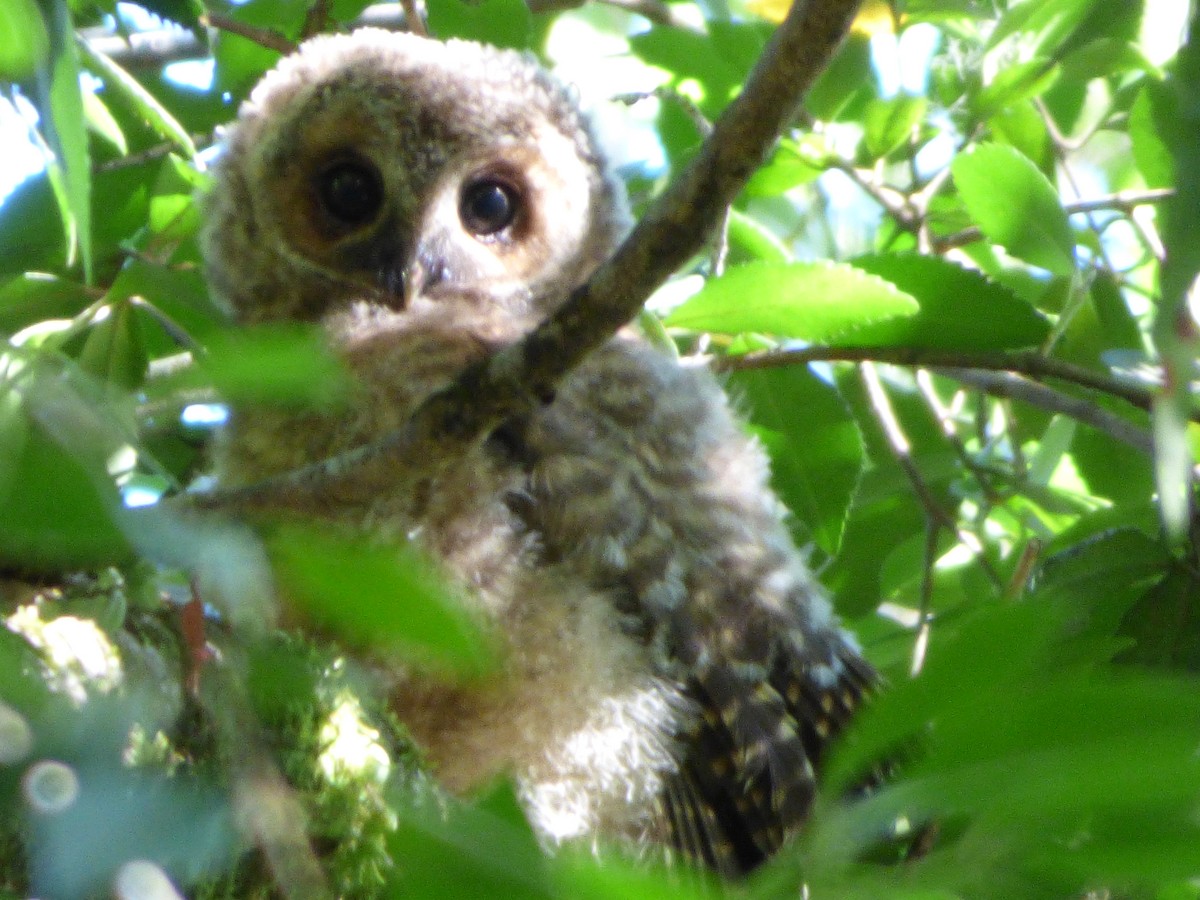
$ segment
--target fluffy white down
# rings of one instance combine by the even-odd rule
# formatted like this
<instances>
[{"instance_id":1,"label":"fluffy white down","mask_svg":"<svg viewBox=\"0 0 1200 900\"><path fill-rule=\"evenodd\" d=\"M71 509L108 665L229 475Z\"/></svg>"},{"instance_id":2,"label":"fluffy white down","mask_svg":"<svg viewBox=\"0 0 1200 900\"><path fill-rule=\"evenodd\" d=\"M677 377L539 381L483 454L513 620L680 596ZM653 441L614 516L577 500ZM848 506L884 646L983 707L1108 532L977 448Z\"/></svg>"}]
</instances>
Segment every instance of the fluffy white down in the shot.
<instances>
[{"instance_id":1,"label":"fluffy white down","mask_svg":"<svg viewBox=\"0 0 1200 900\"><path fill-rule=\"evenodd\" d=\"M654 680L603 699L580 728L547 754L544 768L553 772L555 777L544 781L543 765L532 765L521 780L521 793L532 821L546 839L558 844L598 832L623 833L636 837L650 825L644 816L661 792L664 779L676 766L672 751L662 736L670 733L672 723L678 721L683 698L664 682Z\"/></svg>"}]
</instances>

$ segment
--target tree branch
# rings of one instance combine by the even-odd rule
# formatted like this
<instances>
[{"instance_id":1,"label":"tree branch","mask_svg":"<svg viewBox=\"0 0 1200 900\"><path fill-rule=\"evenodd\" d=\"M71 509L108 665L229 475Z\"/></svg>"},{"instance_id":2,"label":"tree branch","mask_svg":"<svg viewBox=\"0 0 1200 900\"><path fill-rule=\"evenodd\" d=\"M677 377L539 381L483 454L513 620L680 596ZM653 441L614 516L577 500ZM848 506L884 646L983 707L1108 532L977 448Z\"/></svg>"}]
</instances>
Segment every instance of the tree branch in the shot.
<instances>
[{"instance_id":1,"label":"tree branch","mask_svg":"<svg viewBox=\"0 0 1200 900\"><path fill-rule=\"evenodd\" d=\"M769 42L741 92L720 117L698 155L641 220L611 258L552 315L522 341L467 369L450 387L427 398L404 428L378 441L318 463L252 485L193 497L201 507L242 508L289 505L328 490L348 476L380 464L433 473L461 454L504 419L549 400L559 379L637 314L646 298L689 258L702 249L722 213L767 156L805 94L842 41L856 12L858 0L797 0Z\"/></svg>"}]
</instances>

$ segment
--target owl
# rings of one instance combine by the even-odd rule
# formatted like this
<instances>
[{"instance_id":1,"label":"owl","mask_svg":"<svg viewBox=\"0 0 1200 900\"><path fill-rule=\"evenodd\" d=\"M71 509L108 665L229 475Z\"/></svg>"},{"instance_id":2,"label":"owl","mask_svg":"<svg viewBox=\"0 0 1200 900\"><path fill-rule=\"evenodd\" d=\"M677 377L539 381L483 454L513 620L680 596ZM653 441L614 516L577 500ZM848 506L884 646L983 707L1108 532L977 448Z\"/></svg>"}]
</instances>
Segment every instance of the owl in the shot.
<instances>
[{"instance_id":1,"label":"owl","mask_svg":"<svg viewBox=\"0 0 1200 900\"><path fill-rule=\"evenodd\" d=\"M387 688L390 703L447 789L464 794L501 776L512 776L528 817L548 845L567 842L664 848L733 875L754 868L802 824L814 799L815 769L830 738L844 726L875 681L875 673L837 621L785 526L781 504L768 487L768 462L710 373L682 365L631 332L618 334L579 365L540 409L512 419L435 474L372 470L326 494L306 514L381 541L412 541L440 565L457 594L500 645L500 671L480 684L394 666ZM218 455L224 485L239 486L354 448L401 427L424 399L488 354L521 338L565 300L613 249L627 226L626 200L574 95L527 56L474 43L363 29L309 41L262 80L242 108L215 173L202 241L210 287L243 323L299 321L317 324L354 377L354 399L339 411L234 410Z\"/></svg>"}]
</instances>

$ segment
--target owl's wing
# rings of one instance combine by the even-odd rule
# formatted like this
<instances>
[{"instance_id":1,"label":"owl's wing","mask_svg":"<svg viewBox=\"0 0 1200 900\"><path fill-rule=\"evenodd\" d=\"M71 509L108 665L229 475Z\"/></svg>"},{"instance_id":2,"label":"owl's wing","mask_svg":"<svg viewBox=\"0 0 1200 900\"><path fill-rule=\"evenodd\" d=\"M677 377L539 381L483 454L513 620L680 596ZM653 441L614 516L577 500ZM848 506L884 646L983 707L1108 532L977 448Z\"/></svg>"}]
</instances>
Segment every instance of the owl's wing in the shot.
<instances>
[{"instance_id":1,"label":"owl's wing","mask_svg":"<svg viewBox=\"0 0 1200 900\"><path fill-rule=\"evenodd\" d=\"M682 737L683 757L680 768L667 786L661 802L671 842L692 858L728 875L746 873L773 854L806 818L816 792L816 770L828 741L842 730L877 682L875 672L859 655L848 648L838 654L838 678L822 685L799 657L781 653L766 680L741 676L733 669L720 665L689 683L685 692L696 700L703 713L690 732Z\"/></svg>"},{"instance_id":2,"label":"owl's wing","mask_svg":"<svg viewBox=\"0 0 1200 900\"><path fill-rule=\"evenodd\" d=\"M662 827L670 841L691 856L727 873L746 871L772 853L805 819L815 794L815 769L827 740L845 725L875 681L874 672L839 626L782 521L781 506L768 487L766 455L735 418L722 391L707 373L686 369L635 341L617 340L596 353L567 379L554 402L523 427L522 439L531 473L525 516L554 564L568 567L612 600L634 634L646 642L656 675L680 685L697 712L674 736L679 763L660 800Z\"/></svg>"}]
</instances>

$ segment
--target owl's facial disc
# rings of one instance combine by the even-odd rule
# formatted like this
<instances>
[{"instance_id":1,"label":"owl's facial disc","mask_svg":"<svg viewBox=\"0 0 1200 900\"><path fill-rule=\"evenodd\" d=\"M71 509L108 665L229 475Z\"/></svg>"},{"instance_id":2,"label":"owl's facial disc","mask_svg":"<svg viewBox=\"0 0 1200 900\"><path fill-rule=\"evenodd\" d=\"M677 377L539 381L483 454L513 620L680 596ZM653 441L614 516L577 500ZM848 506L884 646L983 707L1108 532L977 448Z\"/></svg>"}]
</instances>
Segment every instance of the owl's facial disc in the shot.
<instances>
[{"instance_id":1,"label":"owl's facial disc","mask_svg":"<svg viewBox=\"0 0 1200 900\"><path fill-rule=\"evenodd\" d=\"M362 301L402 311L424 306L435 312L451 306L502 310L505 315L549 312L607 256L627 224L622 194L572 97L522 55L462 42L438 43L413 36L371 31L312 40L263 79L241 110L210 201L203 243L214 289L243 319L318 318Z\"/></svg>"}]
</instances>

